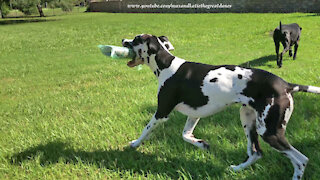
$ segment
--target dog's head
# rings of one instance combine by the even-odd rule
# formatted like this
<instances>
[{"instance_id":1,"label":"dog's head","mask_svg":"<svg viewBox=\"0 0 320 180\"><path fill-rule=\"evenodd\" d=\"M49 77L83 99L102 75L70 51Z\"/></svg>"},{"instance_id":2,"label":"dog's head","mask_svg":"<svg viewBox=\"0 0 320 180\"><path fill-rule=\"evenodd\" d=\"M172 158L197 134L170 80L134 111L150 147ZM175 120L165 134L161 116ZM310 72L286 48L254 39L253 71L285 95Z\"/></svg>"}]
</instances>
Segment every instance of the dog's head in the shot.
<instances>
[{"instance_id":1,"label":"dog's head","mask_svg":"<svg viewBox=\"0 0 320 180\"><path fill-rule=\"evenodd\" d=\"M153 60L159 51L164 50L168 52L170 50L174 50L174 48L166 36L161 36L159 37L147 34L143 34L141 35L137 35L133 40L127 39L123 39L121 44L125 47L131 48L134 52L134 56L131 61L129 61L127 65L130 67L138 66L136 65L147 63L152 63L149 61Z\"/></svg>"}]
</instances>

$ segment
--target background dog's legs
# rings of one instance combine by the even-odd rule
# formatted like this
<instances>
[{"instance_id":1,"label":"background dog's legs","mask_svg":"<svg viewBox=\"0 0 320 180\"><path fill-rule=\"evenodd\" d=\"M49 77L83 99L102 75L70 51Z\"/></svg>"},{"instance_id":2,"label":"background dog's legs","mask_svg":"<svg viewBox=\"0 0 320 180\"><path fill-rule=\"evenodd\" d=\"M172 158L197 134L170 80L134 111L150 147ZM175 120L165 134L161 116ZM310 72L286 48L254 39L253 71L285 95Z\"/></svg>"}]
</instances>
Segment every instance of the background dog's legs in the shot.
<instances>
[{"instance_id":1,"label":"background dog's legs","mask_svg":"<svg viewBox=\"0 0 320 180\"><path fill-rule=\"evenodd\" d=\"M283 54L284 54L289 50L290 46L291 45L287 42L282 42L284 48L282 52L280 54L280 58L278 62L277 63L278 66L281 67L282 67L282 62Z\"/></svg>"},{"instance_id":2,"label":"background dog's legs","mask_svg":"<svg viewBox=\"0 0 320 180\"><path fill-rule=\"evenodd\" d=\"M140 137L136 140L130 142L130 146L135 148L139 146L142 142L150 136L152 132L161 122L164 122L169 119L167 118L156 119L155 115L154 114L150 121L144 129Z\"/></svg>"},{"instance_id":3,"label":"background dog's legs","mask_svg":"<svg viewBox=\"0 0 320 180\"><path fill-rule=\"evenodd\" d=\"M205 149L209 149L209 144L204 141L200 139L195 138L193 134L193 131L198 122L200 118L194 118L188 117L187 121L184 128L182 135L184 140L200 148Z\"/></svg>"},{"instance_id":4,"label":"background dog's legs","mask_svg":"<svg viewBox=\"0 0 320 180\"><path fill-rule=\"evenodd\" d=\"M274 41L275 45L275 47L277 58L277 63L278 65L279 57L279 51L280 45L279 41Z\"/></svg>"},{"instance_id":5,"label":"background dog's legs","mask_svg":"<svg viewBox=\"0 0 320 180\"><path fill-rule=\"evenodd\" d=\"M290 46L289 49L289 56L292 57L292 46Z\"/></svg>"},{"instance_id":6,"label":"background dog's legs","mask_svg":"<svg viewBox=\"0 0 320 180\"><path fill-rule=\"evenodd\" d=\"M299 42L297 42L294 47L294 53L293 60L297 59L296 58L296 56L298 48L299 44L298 46Z\"/></svg>"},{"instance_id":7,"label":"background dog's legs","mask_svg":"<svg viewBox=\"0 0 320 180\"><path fill-rule=\"evenodd\" d=\"M244 128L247 139L247 154L248 156L246 160L242 163L236 166L237 165L231 165L231 167L234 171L238 171L243 169L251 165L256 162L256 161L262 157L262 153L258 140L258 135L256 131L256 124L255 126L256 118L256 114L255 110L249 107L241 107L240 112L240 117L243 128Z\"/></svg>"}]
</instances>

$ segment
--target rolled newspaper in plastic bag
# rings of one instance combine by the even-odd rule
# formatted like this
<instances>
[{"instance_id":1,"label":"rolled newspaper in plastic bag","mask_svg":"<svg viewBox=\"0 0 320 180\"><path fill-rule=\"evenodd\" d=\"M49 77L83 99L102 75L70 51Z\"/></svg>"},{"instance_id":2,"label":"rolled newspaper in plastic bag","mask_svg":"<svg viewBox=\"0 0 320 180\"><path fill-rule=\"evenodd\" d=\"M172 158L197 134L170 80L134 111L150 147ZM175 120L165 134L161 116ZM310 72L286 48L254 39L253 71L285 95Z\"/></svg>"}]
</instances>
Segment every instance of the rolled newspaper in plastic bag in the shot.
<instances>
[{"instance_id":1,"label":"rolled newspaper in plastic bag","mask_svg":"<svg viewBox=\"0 0 320 180\"><path fill-rule=\"evenodd\" d=\"M134 57L134 53L133 50L125 47L122 47L110 45L98 45L98 46L103 54L110 57L114 59L125 58L132 58ZM139 72L142 69L142 65L139 65L136 67Z\"/></svg>"},{"instance_id":2,"label":"rolled newspaper in plastic bag","mask_svg":"<svg viewBox=\"0 0 320 180\"><path fill-rule=\"evenodd\" d=\"M134 57L134 53L133 50L125 47L122 47L110 45L98 45L98 46L103 54L112 58L118 59L119 58L132 58Z\"/></svg>"}]
</instances>

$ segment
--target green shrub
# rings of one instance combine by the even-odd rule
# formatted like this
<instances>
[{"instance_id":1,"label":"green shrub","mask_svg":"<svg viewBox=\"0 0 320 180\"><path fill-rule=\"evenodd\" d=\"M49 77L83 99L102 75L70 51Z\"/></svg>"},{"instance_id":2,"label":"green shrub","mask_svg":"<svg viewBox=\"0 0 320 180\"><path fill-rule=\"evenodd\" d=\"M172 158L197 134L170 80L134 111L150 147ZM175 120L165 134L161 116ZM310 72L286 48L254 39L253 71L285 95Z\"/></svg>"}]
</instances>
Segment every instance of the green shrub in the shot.
<instances>
[{"instance_id":1,"label":"green shrub","mask_svg":"<svg viewBox=\"0 0 320 180\"><path fill-rule=\"evenodd\" d=\"M72 11L74 5L72 1L73 0L63 0L65 1L61 1L59 4L60 8L64 11L70 11L68 12Z\"/></svg>"}]
</instances>

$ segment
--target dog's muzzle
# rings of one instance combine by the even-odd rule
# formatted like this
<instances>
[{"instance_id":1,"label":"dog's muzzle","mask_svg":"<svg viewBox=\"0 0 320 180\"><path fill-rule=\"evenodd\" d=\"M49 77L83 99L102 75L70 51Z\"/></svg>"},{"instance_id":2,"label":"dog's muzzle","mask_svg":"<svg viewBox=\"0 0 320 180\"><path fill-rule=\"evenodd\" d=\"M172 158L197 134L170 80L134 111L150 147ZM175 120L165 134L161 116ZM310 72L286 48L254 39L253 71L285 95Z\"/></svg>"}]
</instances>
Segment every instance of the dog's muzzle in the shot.
<instances>
[{"instance_id":1,"label":"dog's muzzle","mask_svg":"<svg viewBox=\"0 0 320 180\"><path fill-rule=\"evenodd\" d=\"M132 49L133 48L132 41L134 40L130 39L122 39L122 43L123 47L131 48Z\"/></svg>"}]
</instances>

